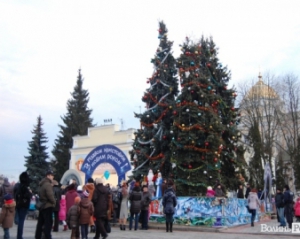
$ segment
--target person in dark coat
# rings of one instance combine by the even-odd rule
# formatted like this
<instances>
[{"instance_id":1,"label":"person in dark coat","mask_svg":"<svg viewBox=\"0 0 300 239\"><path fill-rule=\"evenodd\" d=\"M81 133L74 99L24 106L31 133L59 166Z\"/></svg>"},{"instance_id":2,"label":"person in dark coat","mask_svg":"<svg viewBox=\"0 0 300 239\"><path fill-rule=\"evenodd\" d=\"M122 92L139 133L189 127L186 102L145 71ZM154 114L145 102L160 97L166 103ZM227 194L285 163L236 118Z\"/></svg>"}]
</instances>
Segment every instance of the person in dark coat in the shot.
<instances>
[{"instance_id":1,"label":"person in dark coat","mask_svg":"<svg viewBox=\"0 0 300 239\"><path fill-rule=\"evenodd\" d=\"M294 195L292 191L291 193L289 186L287 185L285 185L284 188L284 212L288 226L291 230L292 227L293 219L293 199Z\"/></svg>"},{"instance_id":2,"label":"person in dark coat","mask_svg":"<svg viewBox=\"0 0 300 239\"><path fill-rule=\"evenodd\" d=\"M243 185L239 185L239 188L237 192L237 198L244 199Z\"/></svg>"},{"instance_id":3,"label":"person in dark coat","mask_svg":"<svg viewBox=\"0 0 300 239\"><path fill-rule=\"evenodd\" d=\"M170 232L172 232L173 220L173 216L175 212L175 208L177 204L177 201L174 189L173 188L173 184L174 184L172 180L169 180L168 183L168 187L166 191L165 189L165 194L164 194L162 203L164 208L164 212L166 216L166 231L167 233L170 229Z\"/></svg>"},{"instance_id":4,"label":"person in dark coat","mask_svg":"<svg viewBox=\"0 0 300 239\"><path fill-rule=\"evenodd\" d=\"M142 194L140 188L140 186L138 182L136 182L132 191L129 196L130 206L130 213L129 230L133 229L132 228L133 220L134 218L135 220L134 230L137 230L138 226L139 216L141 210L141 206Z\"/></svg>"},{"instance_id":5,"label":"person in dark coat","mask_svg":"<svg viewBox=\"0 0 300 239\"><path fill-rule=\"evenodd\" d=\"M249 182L246 186L245 198L247 199L248 198L250 191L251 193L251 188Z\"/></svg>"},{"instance_id":6,"label":"person in dark coat","mask_svg":"<svg viewBox=\"0 0 300 239\"><path fill-rule=\"evenodd\" d=\"M276 209L278 217L280 224L279 226L281 227L285 227L286 225L286 224L284 216L284 197L283 193L282 193L280 188L277 188L275 198Z\"/></svg>"},{"instance_id":7,"label":"person in dark coat","mask_svg":"<svg viewBox=\"0 0 300 239\"><path fill-rule=\"evenodd\" d=\"M22 172L19 177L19 182L15 188L14 187L14 192L16 204L16 215L17 219L16 219L18 227L17 232L17 239L23 239L23 233L24 223L29 207L32 196L32 191L29 189L30 179L27 173L28 172Z\"/></svg>"},{"instance_id":8,"label":"person in dark coat","mask_svg":"<svg viewBox=\"0 0 300 239\"><path fill-rule=\"evenodd\" d=\"M57 181L55 180L52 181L52 182L54 194L55 200L55 207L53 209L54 219L53 230L54 232L58 232L59 230L59 218L60 204L61 194L61 190Z\"/></svg>"},{"instance_id":9,"label":"person in dark coat","mask_svg":"<svg viewBox=\"0 0 300 239\"><path fill-rule=\"evenodd\" d=\"M151 202L151 195L148 191L148 189L147 185L144 185L142 189L143 193L142 191L141 209L141 215L140 215L142 223L142 230L148 230L148 221L149 215L148 217L149 210L149 206Z\"/></svg>"},{"instance_id":10,"label":"person in dark coat","mask_svg":"<svg viewBox=\"0 0 300 239\"><path fill-rule=\"evenodd\" d=\"M96 219L96 231L94 239L100 239L100 235L101 233L103 239L107 238L109 236L108 235L104 227L105 220L107 219L107 212L109 208L109 200L110 196L109 193L108 188L103 185L103 179L99 178L98 177L95 181L96 185L92 200L94 207L94 215Z\"/></svg>"}]
</instances>

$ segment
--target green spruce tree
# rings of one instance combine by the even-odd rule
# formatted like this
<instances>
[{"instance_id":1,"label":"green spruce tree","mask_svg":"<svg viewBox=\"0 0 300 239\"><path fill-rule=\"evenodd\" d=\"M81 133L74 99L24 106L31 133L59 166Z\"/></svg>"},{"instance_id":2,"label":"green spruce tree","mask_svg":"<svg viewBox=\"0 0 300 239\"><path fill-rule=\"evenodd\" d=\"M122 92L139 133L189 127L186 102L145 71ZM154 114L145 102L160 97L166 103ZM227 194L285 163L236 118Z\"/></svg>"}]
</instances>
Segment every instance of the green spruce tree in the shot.
<instances>
[{"instance_id":1,"label":"green spruce tree","mask_svg":"<svg viewBox=\"0 0 300 239\"><path fill-rule=\"evenodd\" d=\"M176 102L176 107L173 112L174 119L172 147L173 151L173 160L176 165L176 186L178 195L197 195L205 193L207 186L213 186L218 179L227 188L230 186L228 178L234 178L236 184L239 180L235 172L237 160L236 155L237 140L239 135L236 126L239 120L234 103L236 95L234 89L228 89L228 82L230 79L230 72L220 64L217 55L217 49L212 39L205 39L202 37L198 43L193 43L187 38L185 42L181 47L182 52L177 61L177 65L179 69L180 79L182 90Z\"/></svg>"},{"instance_id":2,"label":"green spruce tree","mask_svg":"<svg viewBox=\"0 0 300 239\"><path fill-rule=\"evenodd\" d=\"M167 28L163 22L159 22L159 33L158 37L160 40L159 46L154 57L151 61L154 67L154 71L152 75L147 81L150 86L143 95L142 100L146 105L147 110L141 114L135 114L136 117L140 119L141 128L136 132L131 155L132 164L134 165L133 175L135 179L140 180L142 176L148 175L149 169L152 169L154 173L161 172L163 178L169 178L172 172L171 158L172 154L170 149L171 135L170 129L172 125L172 109L175 105L175 97L178 93L178 81L176 77L177 72L175 59L172 54L172 48L173 42L170 42L167 37Z\"/></svg>"},{"instance_id":3,"label":"green spruce tree","mask_svg":"<svg viewBox=\"0 0 300 239\"><path fill-rule=\"evenodd\" d=\"M264 173L263 162L264 158L262 140L260 134L258 123L255 121L253 125L250 129L249 131L249 135L250 143L252 144L253 148L253 155L250 160L249 163L249 176L250 174L249 181L251 187L260 188L264 188Z\"/></svg>"},{"instance_id":4,"label":"green spruce tree","mask_svg":"<svg viewBox=\"0 0 300 239\"><path fill-rule=\"evenodd\" d=\"M92 122L93 120L91 117L92 110L88 108L89 94L87 90L83 89L83 82L84 80L81 73L81 70L79 70L76 84L74 90L71 94L72 98L67 101L67 113L61 117L63 124L59 126L60 130L54 145L52 152L55 158L52 162L52 165L55 171L55 179L56 177L59 181L63 175L69 168L70 154L70 150L73 146L73 141L72 137L76 135L87 135L87 129L94 126Z\"/></svg>"},{"instance_id":5,"label":"green spruce tree","mask_svg":"<svg viewBox=\"0 0 300 239\"><path fill-rule=\"evenodd\" d=\"M39 183L49 169L49 163L47 162L48 156L46 143L48 142L46 135L43 130L42 125L43 127L43 124L41 116L38 116L37 121L37 125L34 126L34 128L32 132L33 135L32 140L28 142L28 150L29 156L25 156L25 166L27 169L28 174L29 174L32 181L31 180L30 186L33 192L36 193L38 192Z\"/></svg>"}]
</instances>

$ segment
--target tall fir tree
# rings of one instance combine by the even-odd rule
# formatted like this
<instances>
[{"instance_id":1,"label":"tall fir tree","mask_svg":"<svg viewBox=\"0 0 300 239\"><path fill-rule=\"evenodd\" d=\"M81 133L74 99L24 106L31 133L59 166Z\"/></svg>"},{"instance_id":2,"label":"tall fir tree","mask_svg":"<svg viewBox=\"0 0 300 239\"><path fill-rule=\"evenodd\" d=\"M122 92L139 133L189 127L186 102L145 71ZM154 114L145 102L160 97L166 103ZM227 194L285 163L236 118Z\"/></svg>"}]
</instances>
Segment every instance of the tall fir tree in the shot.
<instances>
[{"instance_id":1,"label":"tall fir tree","mask_svg":"<svg viewBox=\"0 0 300 239\"><path fill-rule=\"evenodd\" d=\"M259 188L264 188L264 168L265 162L263 163L264 158L264 154L262 150L263 149L261 135L259 129L258 121L257 123L256 120L251 128L250 127L249 134L249 139L253 147L253 155L250 160L249 165L249 182L252 187Z\"/></svg>"},{"instance_id":2,"label":"tall fir tree","mask_svg":"<svg viewBox=\"0 0 300 239\"><path fill-rule=\"evenodd\" d=\"M228 89L228 83L230 79L230 72L220 64L217 55L217 49L212 39L205 39L202 37L198 43L194 43L187 38L181 47L182 52L180 56L177 60L177 66L179 70L180 81L182 89L180 94L176 101L176 107L173 112L174 121L173 130L174 133L172 142L173 160L176 165L175 175L176 179L177 195L197 195L205 193L207 186L213 186L218 179L225 187L230 187L230 184L224 185L229 182L228 178L234 178L235 184L239 181L238 174L235 173L237 163L235 150L237 146L238 133L236 126L239 120L234 104L236 95L234 89Z\"/></svg>"},{"instance_id":3,"label":"tall fir tree","mask_svg":"<svg viewBox=\"0 0 300 239\"><path fill-rule=\"evenodd\" d=\"M46 173L49 168L49 164L47 161L48 157L48 153L46 152L47 148L46 144L48 140L44 131L42 127L43 126L42 117L38 116L37 120L37 124L34 127L33 131L30 132L33 134L32 140L28 142L28 150L29 156L25 156L25 167L27 168L27 172L30 176L31 180L30 186L33 192L37 194L38 190L39 182L44 178Z\"/></svg>"},{"instance_id":4,"label":"tall fir tree","mask_svg":"<svg viewBox=\"0 0 300 239\"><path fill-rule=\"evenodd\" d=\"M69 168L69 162L71 157L70 150L73 146L73 141L72 137L76 135L86 135L88 127L94 127L93 120L91 117L92 110L88 108L89 94L87 90L83 89L83 82L84 80L81 73L81 71L79 68L77 80L74 90L71 94L72 98L67 101L67 113L63 116L61 118L63 122L63 125L59 125L60 129L59 134L56 139L52 153L55 158L52 162L52 165L55 171L55 178L60 179L63 175Z\"/></svg>"},{"instance_id":5,"label":"tall fir tree","mask_svg":"<svg viewBox=\"0 0 300 239\"><path fill-rule=\"evenodd\" d=\"M159 33L158 38L161 39L154 58L150 60L154 67L154 71L152 75L147 81L150 86L143 95L142 100L146 105L147 110L141 114L135 114L135 117L140 119L141 128L135 134L135 139L133 145L133 149L131 152L131 158L133 166L134 166L133 175L135 179L140 180L142 176L146 176L151 168L154 173L161 172L163 178L167 178L170 176L172 168L171 159L172 154L170 148L171 134L170 129L172 125L172 109L175 105L175 97L178 93L178 83L176 65L176 61L172 54L172 48L173 42L169 41L167 37L167 29L165 24L161 21L159 24Z\"/></svg>"}]
</instances>

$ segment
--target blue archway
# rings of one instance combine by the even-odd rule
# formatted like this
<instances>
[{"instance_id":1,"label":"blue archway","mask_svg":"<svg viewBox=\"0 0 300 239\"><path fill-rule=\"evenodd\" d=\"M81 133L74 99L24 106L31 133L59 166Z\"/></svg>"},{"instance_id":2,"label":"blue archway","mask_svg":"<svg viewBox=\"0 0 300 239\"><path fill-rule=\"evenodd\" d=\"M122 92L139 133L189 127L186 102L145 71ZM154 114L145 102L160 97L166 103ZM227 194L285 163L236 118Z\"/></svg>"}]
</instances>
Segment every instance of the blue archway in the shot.
<instances>
[{"instance_id":1,"label":"blue archway","mask_svg":"<svg viewBox=\"0 0 300 239\"><path fill-rule=\"evenodd\" d=\"M128 172L131 168L130 162L129 161L125 154L118 148L113 145L110 145L106 144L97 147L90 152L86 157L81 167L81 171L85 173L85 182L87 182L88 178L91 178L95 169L97 168L97 166L103 163L108 163L112 165L115 169L117 173L118 177L118 183L120 184L123 179L124 181L126 172Z\"/></svg>"}]
</instances>

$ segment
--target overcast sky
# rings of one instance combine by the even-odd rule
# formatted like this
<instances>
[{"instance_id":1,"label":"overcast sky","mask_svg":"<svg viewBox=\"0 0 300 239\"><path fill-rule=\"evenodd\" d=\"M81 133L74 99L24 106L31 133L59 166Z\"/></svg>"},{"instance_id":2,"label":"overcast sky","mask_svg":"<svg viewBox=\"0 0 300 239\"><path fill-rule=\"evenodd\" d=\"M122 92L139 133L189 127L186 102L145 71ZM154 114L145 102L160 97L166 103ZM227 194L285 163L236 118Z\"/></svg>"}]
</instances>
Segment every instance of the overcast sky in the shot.
<instances>
[{"instance_id":1,"label":"overcast sky","mask_svg":"<svg viewBox=\"0 0 300 239\"><path fill-rule=\"evenodd\" d=\"M231 86L245 80L256 78L259 72L269 71L275 74L293 73L300 76L300 1L253 0L249 1L240 1L164 0L126 0L94 1L58 0L44 1L16 0L12 1L0 0L0 128L1 172L7 175L13 180L17 180L16 176L24 169L24 156L29 154L27 148L32 136L31 132L38 116L42 116L44 123L44 129L49 141L48 146L49 156L59 129L60 117L66 113L66 103L76 83L79 68L81 68L84 79L84 88L90 92L89 106L93 111L94 124L102 125L105 119L111 118L117 125L123 120L125 129L139 127L139 121L133 117L133 113L146 108L141 99L147 86L146 79L151 76L153 69L150 60L154 55L159 43L158 36L158 20L164 20L169 31L169 40L174 41L174 56L178 57L180 50L179 46L187 36L195 40L199 39L202 34L207 37L212 36L219 49L219 58L222 64L228 66L232 74Z\"/></svg>"}]
</instances>

